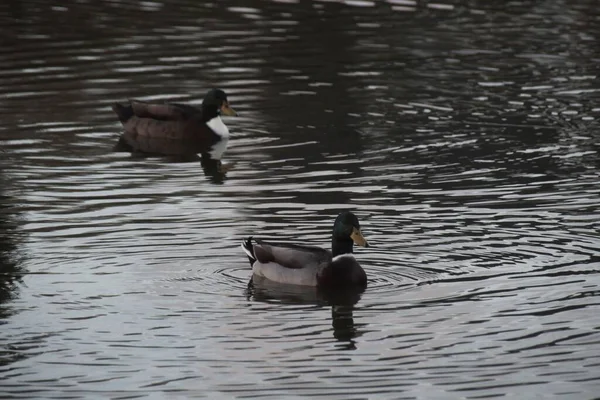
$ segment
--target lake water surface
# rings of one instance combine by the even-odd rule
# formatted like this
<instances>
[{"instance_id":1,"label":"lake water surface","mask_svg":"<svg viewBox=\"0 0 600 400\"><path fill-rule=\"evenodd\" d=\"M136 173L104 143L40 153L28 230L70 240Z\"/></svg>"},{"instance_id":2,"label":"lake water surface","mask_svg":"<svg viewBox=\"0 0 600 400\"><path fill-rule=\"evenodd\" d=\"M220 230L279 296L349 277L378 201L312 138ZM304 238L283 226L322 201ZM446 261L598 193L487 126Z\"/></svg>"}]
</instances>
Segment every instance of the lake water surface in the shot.
<instances>
[{"instance_id":1,"label":"lake water surface","mask_svg":"<svg viewBox=\"0 0 600 400\"><path fill-rule=\"evenodd\" d=\"M596 1L346 1L293 1L223 0L213 4L197 1L10 1L0 4L0 398L267 398L378 399L513 398L592 399L600 394L600 45L600 22ZM234 166L225 176L202 171L201 163L112 152L121 129L110 104L130 98L200 103L208 87L223 87L240 116L224 120L233 134L224 161ZM354 210L372 247L355 251L369 278L368 290L348 304L332 302L317 293L263 283L248 291L249 265L238 244L248 235L329 247L332 221L341 209Z\"/></svg>"}]
</instances>

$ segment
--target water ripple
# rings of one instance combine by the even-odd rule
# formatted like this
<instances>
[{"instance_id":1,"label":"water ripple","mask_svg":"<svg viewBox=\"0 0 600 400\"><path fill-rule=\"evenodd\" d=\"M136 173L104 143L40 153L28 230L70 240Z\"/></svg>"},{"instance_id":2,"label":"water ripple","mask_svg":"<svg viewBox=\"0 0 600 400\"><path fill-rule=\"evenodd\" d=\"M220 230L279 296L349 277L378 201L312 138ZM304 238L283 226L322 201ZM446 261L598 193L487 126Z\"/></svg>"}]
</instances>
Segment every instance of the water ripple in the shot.
<instances>
[{"instance_id":1,"label":"water ripple","mask_svg":"<svg viewBox=\"0 0 600 400\"><path fill-rule=\"evenodd\" d=\"M412 0L300 2L226 0L218 6L177 0L134 5L108 1L55 5L42 1L9 2L0 12L3 46L0 50L0 254L0 377L6 398L56 397L83 398L189 397L466 398L520 397L592 398L598 393L598 277L600 273L598 194L597 36L600 32L593 2L517 2L505 6L441 2L424 4ZM224 160L232 168L223 176L205 171L198 161L144 157L111 152L121 129L109 105L130 98L200 104L206 87L223 87L241 117L225 120L233 136ZM372 248L357 248L355 254L369 276L365 293L332 293L260 282L249 288L250 268L238 244L247 235L329 248L332 221L341 209L354 209Z\"/></svg>"}]
</instances>

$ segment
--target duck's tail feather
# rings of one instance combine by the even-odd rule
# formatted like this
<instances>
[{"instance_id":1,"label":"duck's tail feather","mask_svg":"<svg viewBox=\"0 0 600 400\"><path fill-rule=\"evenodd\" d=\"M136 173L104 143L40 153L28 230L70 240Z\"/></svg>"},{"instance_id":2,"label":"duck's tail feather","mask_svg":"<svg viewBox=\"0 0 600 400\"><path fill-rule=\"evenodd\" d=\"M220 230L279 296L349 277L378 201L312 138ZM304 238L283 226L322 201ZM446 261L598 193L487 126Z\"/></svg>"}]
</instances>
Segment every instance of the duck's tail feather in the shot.
<instances>
[{"instance_id":1,"label":"duck's tail feather","mask_svg":"<svg viewBox=\"0 0 600 400\"><path fill-rule=\"evenodd\" d=\"M130 104L126 105L125 105L118 103L114 103L112 106L113 111L116 113L121 123L124 123L128 121L134 114L133 108Z\"/></svg>"},{"instance_id":2,"label":"duck's tail feather","mask_svg":"<svg viewBox=\"0 0 600 400\"><path fill-rule=\"evenodd\" d=\"M250 264L253 265L256 260L256 256L254 255L254 251L252 243L252 237L249 237L242 241L241 247L248 257Z\"/></svg>"}]
</instances>

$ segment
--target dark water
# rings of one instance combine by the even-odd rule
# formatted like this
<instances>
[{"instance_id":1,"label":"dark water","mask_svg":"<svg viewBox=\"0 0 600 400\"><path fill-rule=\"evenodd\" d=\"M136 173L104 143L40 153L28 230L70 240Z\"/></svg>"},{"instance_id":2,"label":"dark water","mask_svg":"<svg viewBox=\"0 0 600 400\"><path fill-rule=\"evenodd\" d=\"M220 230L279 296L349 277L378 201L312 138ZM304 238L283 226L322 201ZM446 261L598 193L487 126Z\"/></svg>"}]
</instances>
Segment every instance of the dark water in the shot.
<instances>
[{"instance_id":1,"label":"dark water","mask_svg":"<svg viewBox=\"0 0 600 400\"><path fill-rule=\"evenodd\" d=\"M60 3L12 0L0 4L0 268L0 393L2 398L299 398L354 399L529 398L592 399L600 394L600 130L600 23L596 1L429 2L408 0L328 2L220 1L214 4L192 1L83 1ZM211 85L225 89L241 117L226 119L233 136L224 162L234 164L225 177L205 173L197 162L137 157L111 151L121 129L109 105L127 98L174 100L197 104ZM355 209L372 247L356 251L369 276L369 288L354 305L332 305L315 293L263 283L248 293L249 266L237 245L248 234L327 246L332 218L345 207Z\"/></svg>"}]
</instances>

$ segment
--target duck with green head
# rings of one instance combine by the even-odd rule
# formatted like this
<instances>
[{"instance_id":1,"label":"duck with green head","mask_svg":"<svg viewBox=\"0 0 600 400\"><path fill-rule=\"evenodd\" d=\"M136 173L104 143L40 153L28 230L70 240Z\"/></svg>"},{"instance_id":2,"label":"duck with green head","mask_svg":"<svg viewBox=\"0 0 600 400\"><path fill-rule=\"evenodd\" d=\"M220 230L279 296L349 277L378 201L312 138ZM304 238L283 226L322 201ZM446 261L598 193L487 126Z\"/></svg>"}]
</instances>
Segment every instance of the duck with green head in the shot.
<instances>
[{"instance_id":1,"label":"duck with green head","mask_svg":"<svg viewBox=\"0 0 600 400\"><path fill-rule=\"evenodd\" d=\"M335 220L332 232L332 250L330 251L317 247L291 244L271 243L249 237L242 244L242 248L248 257L254 274L279 283L321 287L326 288L345 287L359 287L364 289L367 284L367 277L365 272L353 255L353 244L368 247L368 243L361 233L359 221L352 212L344 211Z\"/></svg>"},{"instance_id":2,"label":"duck with green head","mask_svg":"<svg viewBox=\"0 0 600 400\"><path fill-rule=\"evenodd\" d=\"M200 108L185 104L171 103L153 103L134 100L130 100L128 104L115 103L112 108L117 115L124 128L124 132L119 141L118 148L129 151L149 154L168 155L189 155L202 154L203 159L220 160L227 147L229 136L229 130L222 120L221 115L234 116L238 114L230 107L226 93L220 89L211 89L206 94Z\"/></svg>"}]
</instances>

